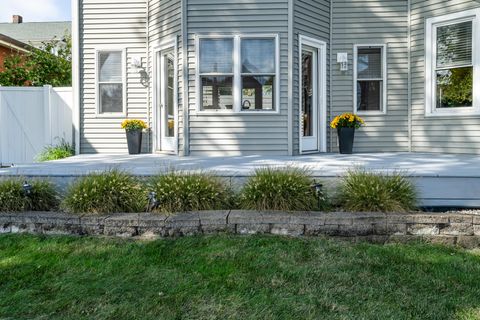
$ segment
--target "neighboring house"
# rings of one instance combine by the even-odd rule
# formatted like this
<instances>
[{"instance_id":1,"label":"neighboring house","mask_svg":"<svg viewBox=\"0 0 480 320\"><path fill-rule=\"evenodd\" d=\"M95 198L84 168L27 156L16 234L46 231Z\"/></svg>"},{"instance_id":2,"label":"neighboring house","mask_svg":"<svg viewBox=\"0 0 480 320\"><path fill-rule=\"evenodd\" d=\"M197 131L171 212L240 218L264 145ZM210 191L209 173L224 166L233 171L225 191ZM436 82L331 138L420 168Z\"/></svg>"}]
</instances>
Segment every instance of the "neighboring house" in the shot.
<instances>
[{"instance_id":1,"label":"neighboring house","mask_svg":"<svg viewBox=\"0 0 480 320\"><path fill-rule=\"evenodd\" d=\"M4 61L6 57L16 54L26 54L31 50L31 46L24 43L11 38L0 33L0 72L4 70Z\"/></svg>"},{"instance_id":2,"label":"neighboring house","mask_svg":"<svg viewBox=\"0 0 480 320\"><path fill-rule=\"evenodd\" d=\"M73 0L74 22L74 78L77 109L76 122L78 151L82 153L126 153L126 139L120 124L123 118L138 118L148 121L152 129L145 139L145 152L169 152L181 155L246 155L250 154L291 155L315 152L337 152L337 134L328 124L336 114L354 111L365 118L367 126L358 131L355 140L355 152L385 152L396 151L460 153L480 153L480 12L480 3L472 0L249 0L239 1L175 0Z\"/></svg>"},{"instance_id":3,"label":"neighboring house","mask_svg":"<svg viewBox=\"0 0 480 320\"><path fill-rule=\"evenodd\" d=\"M23 22L23 17L18 15L12 15L12 23L0 23L0 33L17 40L31 45L35 47L40 48L43 42L50 41L54 39L61 41L65 39L65 36L71 34L71 21L57 22Z\"/></svg>"}]
</instances>

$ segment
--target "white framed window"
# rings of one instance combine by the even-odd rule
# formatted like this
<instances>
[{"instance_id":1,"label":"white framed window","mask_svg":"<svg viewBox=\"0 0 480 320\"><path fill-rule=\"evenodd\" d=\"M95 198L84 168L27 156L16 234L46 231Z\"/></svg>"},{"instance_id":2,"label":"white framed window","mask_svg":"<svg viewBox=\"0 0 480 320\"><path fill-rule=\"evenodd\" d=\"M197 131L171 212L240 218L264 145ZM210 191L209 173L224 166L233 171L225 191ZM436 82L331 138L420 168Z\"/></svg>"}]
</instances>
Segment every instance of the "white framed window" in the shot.
<instances>
[{"instance_id":1,"label":"white framed window","mask_svg":"<svg viewBox=\"0 0 480 320\"><path fill-rule=\"evenodd\" d=\"M426 116L458 115L471 114L480 114L480 93L476 92L479 87L480 78L478 53L480 8L428 19L426 20L426 42L425 61L426 65L425 78L425 110Z\"/></svg>"},{"instance_id":2,"label":"white framed window","mask_svg":"<svg viewBox=\"0 0 480 320\"><path fill-rule=\"evenodd\" d=\"M96 93L97 115L102 116L124 116L126 113L126 93L126 83L125 79L126 75L125 49L100 49L96 51Z\"/></svg>"},{"instance_id":3,"label":"white framed window","mask_svg":"<svg viewBox=\"0 0 480 320\"><path fill-rule=\"evenodd\" d=\"M278 35L266 35L253 34L249 35L226 35L208 36L198 35L196 39L197 57L197 111L204 113L212 112L247 113L265 113L278 112L279 89L279 62Z\"/></svg>"},{"instance_id":4,"label":"white framed window","mask_svg":"<svg viewBox=\"0 0 480 320\"><path fill-rule=\"evenodd\" d=\"M386 113L387 107L387 46L383 44L354 45L354 112L361 114L382 114Z\"/></svg>"}]
</instances>

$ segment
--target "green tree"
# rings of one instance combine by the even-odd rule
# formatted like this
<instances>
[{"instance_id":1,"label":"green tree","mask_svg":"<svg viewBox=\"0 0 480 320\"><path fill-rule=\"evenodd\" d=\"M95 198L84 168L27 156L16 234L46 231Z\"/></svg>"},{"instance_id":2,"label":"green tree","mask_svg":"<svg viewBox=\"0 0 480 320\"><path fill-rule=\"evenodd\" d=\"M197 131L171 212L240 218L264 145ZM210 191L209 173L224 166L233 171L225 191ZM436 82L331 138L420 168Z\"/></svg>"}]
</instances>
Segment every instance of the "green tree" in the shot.
<instances>
[{"instance_id":1,"label":"green tree","mask_svg":"<svg viewBox=\"0 0 480 320\"><path fill-rule=\"evenodd\" d=\"M71 86L72 77L71 66L71 37L67 35L63 41L55 39L43 43L41 48L35 48L25 55L18 53L12 54L4 60L4 71L0 73L0 85L5 86L36 86L51 85L55 87L64 86Z\"/></svg>"}]
</instances>

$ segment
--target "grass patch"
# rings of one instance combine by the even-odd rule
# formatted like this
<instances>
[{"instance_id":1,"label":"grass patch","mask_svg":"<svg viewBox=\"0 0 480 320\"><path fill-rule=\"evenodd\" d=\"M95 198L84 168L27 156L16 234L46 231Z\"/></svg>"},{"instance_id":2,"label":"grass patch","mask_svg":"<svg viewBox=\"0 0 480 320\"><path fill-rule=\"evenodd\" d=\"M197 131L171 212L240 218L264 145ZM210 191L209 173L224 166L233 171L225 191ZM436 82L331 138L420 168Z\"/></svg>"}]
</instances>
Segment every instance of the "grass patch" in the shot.
<instances>
[{"instance_id":1,"label":"grass patch","mask_svg":"<svg viewBox=\"0 0 480 320\"><path fill-rule=\"evenodd\" d=\"M114 169L106 172L91 174L79 179L69 188L62 203L62 207L66 212L77 213L98 214L115 213L140 212L145 211L147 203L147 197L144 186L133 176L124 172Z\"/></svg>"},{"instance_id":2,"label":"grass patch","mask_svg":"<svg viewBox=\"0 0 480 320\"><path fill-rule=\"evenodd\" d=\"M56 145L50 145L45 147L42 151L36 158L37 162L42 162L63 159L75 155L75 151L72 145L63 139Z\"/></svg>"},{"instance_id":3,"label":"grass patch","mask_svg":"<svg viewBox=\"0 0 480 320\"><path fill-rule=\"evenodd\" d=\"M413 184L404 176L398 172L387 174L376 172L367 171L362 169L349 170L343 178L338 197L338 205L347 211L360 212L408 212L416 209L417 199L417 193Z\"/></svg>"},{"instance_id":4,"label":"grass patch","mask_svg":"<svg viewBox=\"0 0 480 320\"><path fill-rule=\"evenodd\" d=\"M16 212L28 210L35 211L48 211L56 209L59 203L59 198L54 186L50 182L43 180L35 180L30 183L32 188L30 193L27 197L23 189L24 180L20 179L9 179L0 181L0 212Z\"/></svg>"},{"instance_id":5,"label":"grass patch","mask_svg":"<svg viewBox=\"0 0 480 320\"><path fill-rule=\"evenodd\" d=\"M480 269L480 256L461 250L424 244L392 245L351 244L314 238L293 239L269 236L254 236L250 237L226 236L193 237L149 242L137 242L115 239L6 235L0 237L0 318L17 319L275 319L479 319Z\"/></svg>"},{"instance_id":6,"label":"grass patch","mask_svg":"<svg viewBox=\"0 0 480 320\"><path fill-rule=\"evenodd\" d=\"M153 177L148 181L148 189L156 193L156 197L159 206L158 211L170 213L177 212L205 210L215 210L227 208L230 204L230 200L232 193L220 179L208 173L195 173L176 171L171 172Z\"/></svg>"},{"instance_id":7,"label":"grass patch","mask_svg":"<svg viewBox=\"0 0 480 320\"><path fill-rule=\"evenodd\" d=\"M307 211L314 210L319 210L324 208L319 208L318 197L314 189L312 188L313 180L310 176L308 171L304 169L294 167L278 168L272 168L268 167L256 170L255 175L248 179L240 194L240 199L241 205L244 209L257 210ZM322 207L327 206L324 202L321 206Z\"/></svg>"}]
</instances>

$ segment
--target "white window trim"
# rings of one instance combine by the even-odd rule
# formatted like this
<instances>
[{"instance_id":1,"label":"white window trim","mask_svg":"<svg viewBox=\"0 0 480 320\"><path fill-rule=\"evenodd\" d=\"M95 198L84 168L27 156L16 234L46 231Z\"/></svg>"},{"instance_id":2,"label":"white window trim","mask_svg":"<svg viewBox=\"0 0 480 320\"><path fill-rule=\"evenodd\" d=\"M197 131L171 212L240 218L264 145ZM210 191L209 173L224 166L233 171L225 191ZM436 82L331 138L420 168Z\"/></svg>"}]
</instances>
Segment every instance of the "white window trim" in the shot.
<instances>
[{"instance_id":1,"label":"white window trim","mask_svg":"<svg viewBox=\"0 0 480 320\"><path fill-rule=\"evenodd\" d=\"M372 44L369 43L365 44L355 44L353 51L353 112L360 115L385 115L387 112L387 106L388 100L387 89L388 85L387 81L388 77L387 58L388 51L387 50L387 44L383 43L379 44ZM359 48L369 48L367 47L376 48L381 48L382 52L382 78L377 80L382 82L382 110L361 111L357 110L357 58Z\"/></svg>"},{"instance_id":2,"label":"white window trim","mask_svg":"<svg viewBox=\"0 0 480 320\"><path fill-rule=\"evenodd\" d=\"M425 117L455 116L476 115L480 115L480 93L476 92L480 85L480 60L477 56L480 48L480 34L479 29L480 9L474 9L465 11L426 19L425 31ZM444 26L463 22L472 20L472 50L473 78L473 107L446 108L436 109L436 86L434 73L436 68L436 28Z\"/></svg>"},{"instance_id":3,"label":"white window trim","mask_svg":"<svg viewBox=\"0 0 480 320\"><path fill-rule=\"evenodd\" d=\"M280 55L279 34L264 34L250 33L248 34L212 34L204 35L200 34L195 36L195 53L196 57L195 78L196 83L195 86L196 90L195 97L196 113L200 115L211 115L224 114L229 115L233 114L237 115L242 114L249 114L268 115L280 113ZM247 38L270 38L275 40L275 65L274 110L242 111L241 104L241 74L241 39L245 39ZM200 48L199 44L201 39L233 39L234 43L233 56L233 99L234 101L232 110L225 109L213 110L202 110L201 88L199 60Z\"/></svg>"},{"instance_id":4,"label":"white window trim","mask_svg":"<svg viewBox=\"0 0 480 320\"><path fill-rule=\"evenodd\" d=\"M126 67L127 63L126 56L126 49L123 47L103 47L95 49L95 97L96 113L96 117L101 118L123 118L127 116L126 105L127 105L126 98L126 84L127 86L126 75L127 72ZM122 112L101 112L100 107L100 102L99 79L100 75L99 60L99 54L103 52L121 52L122 54L122 101L123 103L122 108Z\"/></svg>"}]
</instances>

